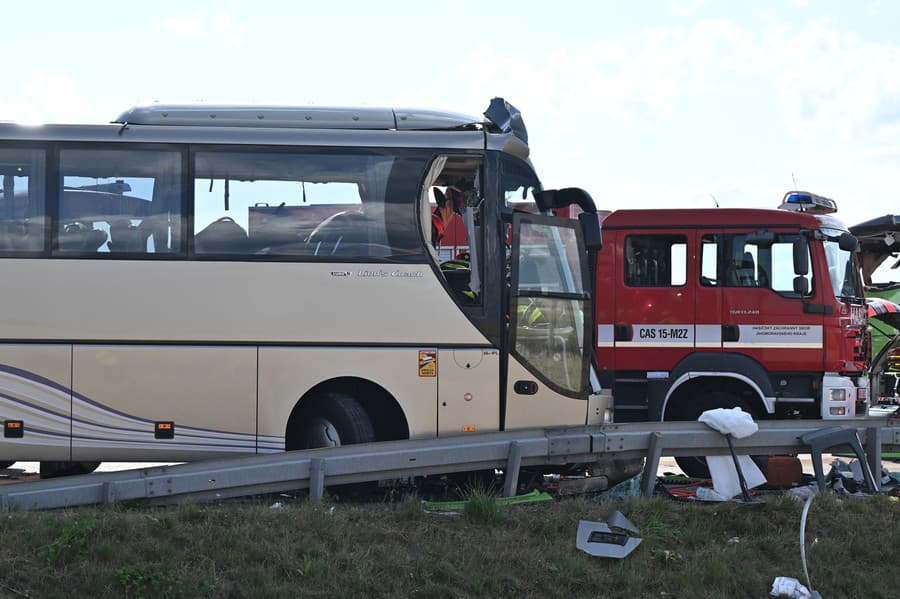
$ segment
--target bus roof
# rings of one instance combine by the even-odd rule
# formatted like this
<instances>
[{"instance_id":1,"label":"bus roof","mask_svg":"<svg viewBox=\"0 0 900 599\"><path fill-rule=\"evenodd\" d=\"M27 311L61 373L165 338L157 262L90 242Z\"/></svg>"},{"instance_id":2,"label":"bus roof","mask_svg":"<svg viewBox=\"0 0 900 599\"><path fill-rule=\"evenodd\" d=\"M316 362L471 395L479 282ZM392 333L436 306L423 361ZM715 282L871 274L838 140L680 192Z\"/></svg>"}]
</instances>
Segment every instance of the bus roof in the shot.
<instances>
[{"instance_id":1,"label":"bus roof","mask_svg":"<svg viewBox=\"0 0 900 599\"><path fill-rule=\"evenodd\" d=\"M450 112L422 109L297 106L155 105L130 108L110 124L56 124L31 126L0 121L0 141L178 143L354 147L435 148L466 150L498 150L512 154L527 161L529 154L526 130L518 110L501 98L494 98L482 118Z\"/></svg>"},{"instance_id":2,"label":"bus roof","mask_svg":"<svg viewBox=\"0 0 900 599\"><path fill-rule=\"evenodd\" d=\"M293 128L312 129L424 130L475 129L484 124L484 119L457 113L431 110L360 107L217 105L190 104L178 105L152 104L154 105L133 107L120 115L113 123L138 125Z\"/></svg>"},{"instance_id":3,"label":"bus roof","mask_svg":"<svg viewBox=\"0 0 900 599\"><path fill-rule=\"evenodd\" d=\"M828 228L847 229L838 220L830 216L774 209L728 208L693 208L689 209L632 209L613 211L602 223L604 229L676 228L719 227L752 227L787 226L813 229Z\"/></svg>"}]
</instances>

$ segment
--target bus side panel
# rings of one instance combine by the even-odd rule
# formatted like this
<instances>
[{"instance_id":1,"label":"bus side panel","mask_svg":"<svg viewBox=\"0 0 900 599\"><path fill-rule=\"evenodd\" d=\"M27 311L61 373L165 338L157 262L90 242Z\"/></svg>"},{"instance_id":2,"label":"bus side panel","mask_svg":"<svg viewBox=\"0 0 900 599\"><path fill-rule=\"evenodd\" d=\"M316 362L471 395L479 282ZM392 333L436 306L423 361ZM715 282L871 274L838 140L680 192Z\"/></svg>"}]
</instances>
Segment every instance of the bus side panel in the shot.
<instances>
[{"instance_id":1,"label":"bus side panel","mask_svg":"<svg viewBox=\"0 0 900 599\"><path fill-rule=\"evenodd\" d=\"M73 424L73 460L122 460L183 461L255 452L256 367L257 347L84 345L74 347ZM171 422L175 433L168 438L170 429L164 426ZM162 424L158 439L156 428L158 423Z\"/></svg>"},{"instance_id":2,"label":"bus side panel","mask_svg":"<svg viewBox=\"0 0 900 599\"><path fill-rule=\"evenodd\" d=\"M0 345L0 422L12 427L8 421L22 421L22 438L6 437L13 429L0 436L0 461L31 460L64 461L70 460L71 370L71 345L5 345Z\"/></svg>"},{"instance_id":3,"label":"bus side panel","mask_svg":"<svg viewBox=\"0 0 900 599\"><path fill-rule=\"evenodd\" d=\"M441 349L438 356L439 389L438 422L439 436L445 437L473 432L487 432L498 431L500 424L499 391L500 352L496 349Z\"/></svg>"},{"instance_id":4,"label":"bus side panel","mask_svg":"<svg viewBox=\"0 0 900 599\"><path fill-rule=\"evenodd\" d=\"M259 405L258 412L259 453L284 450L284 440L288 419L297 402L319 384L345 377L358 378L378 385L387 391L399 404L407 420L411 438L432 438L436 436L437 376L432 376L427 369L420 371L420 352L437 352L432 348L388 348L316 347L293 348L287 347L260 347L259 352Z\"/></svg>"},{"instance_id":5,"label":"bus side panel","mask_svg":"<svg viewBox=\"0 0 900 599\"><path fill-rule=\"evenodd\" d=\"M585 425L587 420L588 401L571 398L557 393L541 382L537 382L537 391L532 394L516 393L516 381L527 381L534 382L534 376L515 357L509 356L507 392L507 404L505 426L506 430L571 425Z\"/></svg>"}]
</instances>

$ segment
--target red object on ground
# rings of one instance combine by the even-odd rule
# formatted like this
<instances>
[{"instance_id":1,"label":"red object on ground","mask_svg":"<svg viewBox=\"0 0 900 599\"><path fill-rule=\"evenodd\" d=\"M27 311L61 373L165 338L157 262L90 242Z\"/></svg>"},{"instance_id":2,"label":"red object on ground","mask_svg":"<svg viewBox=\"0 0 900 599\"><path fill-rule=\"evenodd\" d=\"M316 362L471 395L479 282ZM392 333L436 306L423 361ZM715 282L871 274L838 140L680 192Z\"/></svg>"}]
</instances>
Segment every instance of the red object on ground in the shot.
<instances>
[{"instance_id":1,"label":"red object on ground","mask_svg":"<svg viewBox=\"0 0 900 599\"><path fill-rule=\"evenodd\" d=\"M802 467L799 458L792 456L770 456L768 459L767 472L767 482L769 486L774 487L786 487L784 488L799 486L803 481Z\"/></svg>"}]
</instances>

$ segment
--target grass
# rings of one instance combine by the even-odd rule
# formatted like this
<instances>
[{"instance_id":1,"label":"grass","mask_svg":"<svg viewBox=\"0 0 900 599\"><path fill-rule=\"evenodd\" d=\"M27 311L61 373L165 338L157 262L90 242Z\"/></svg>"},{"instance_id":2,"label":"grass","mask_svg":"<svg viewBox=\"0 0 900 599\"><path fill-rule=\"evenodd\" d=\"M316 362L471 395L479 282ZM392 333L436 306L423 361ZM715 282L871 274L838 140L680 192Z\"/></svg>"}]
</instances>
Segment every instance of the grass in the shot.
<instances>
[{"instance_id":1,"label":"grass","mask_svg":"<svg viewBox=\"0 0 900 599\"><path fill-rule=\"evenodd\" d=\"M766 597L776 575L802 578L799 545L800 503L784 497L759 508L683 503L663 499L599 502L582 499L509 507L496 506L487 490L474 490L463 513L453 516L425 513L414 496L387 503L314 505L301 500L282 499L283 509L269 509L272 500L161 508L123 507L39 513L11 513L0 516L0 597L407 597ZM813 585L828 597L893 597L900 577L900 504L881 497L850 501L824 496L814 500L807 525L807 552ZM629 557L620 561L594 558L574 548L578 520L604 520L613 509L620 509L641 531L644 541Z\"/></svg>"}]
</instances>

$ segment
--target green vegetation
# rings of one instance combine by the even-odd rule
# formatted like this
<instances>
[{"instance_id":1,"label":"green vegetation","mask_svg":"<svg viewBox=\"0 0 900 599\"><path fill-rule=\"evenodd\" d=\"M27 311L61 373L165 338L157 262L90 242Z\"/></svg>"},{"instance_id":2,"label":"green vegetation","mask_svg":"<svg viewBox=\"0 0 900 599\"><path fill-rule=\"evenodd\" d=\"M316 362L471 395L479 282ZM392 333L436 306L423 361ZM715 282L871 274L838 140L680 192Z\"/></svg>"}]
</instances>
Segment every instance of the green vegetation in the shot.
<instances>
[{"instance_id":1,"label":"green vegetation","mask_svg":"<svg viewBox=\"0 0 900 599\"><path fill-rule=\"evenodd\" d=\"M498 506L486 490L470 491L468 505L457 515L427 513L413 496L388 503L312 505L300 499L283 499L282 509L269 509L272 500L158 508L137 506L44 513L0 514L0 597L387 597L404 596L439 597L766 597L776 576L802 577L799 547L800 502L778 497L760 508L675 502L664 499L598 502L583 498L516 506ZM900 504L883 497L843 501L829 495L814 500L807 525L807 552L813 585L828 597L896 597L900 571ZM578 520L604 520L613 509L620 509L641 531L644 541L626 560L596 559L574 548Z\"/></svg>"}]
</instances>

